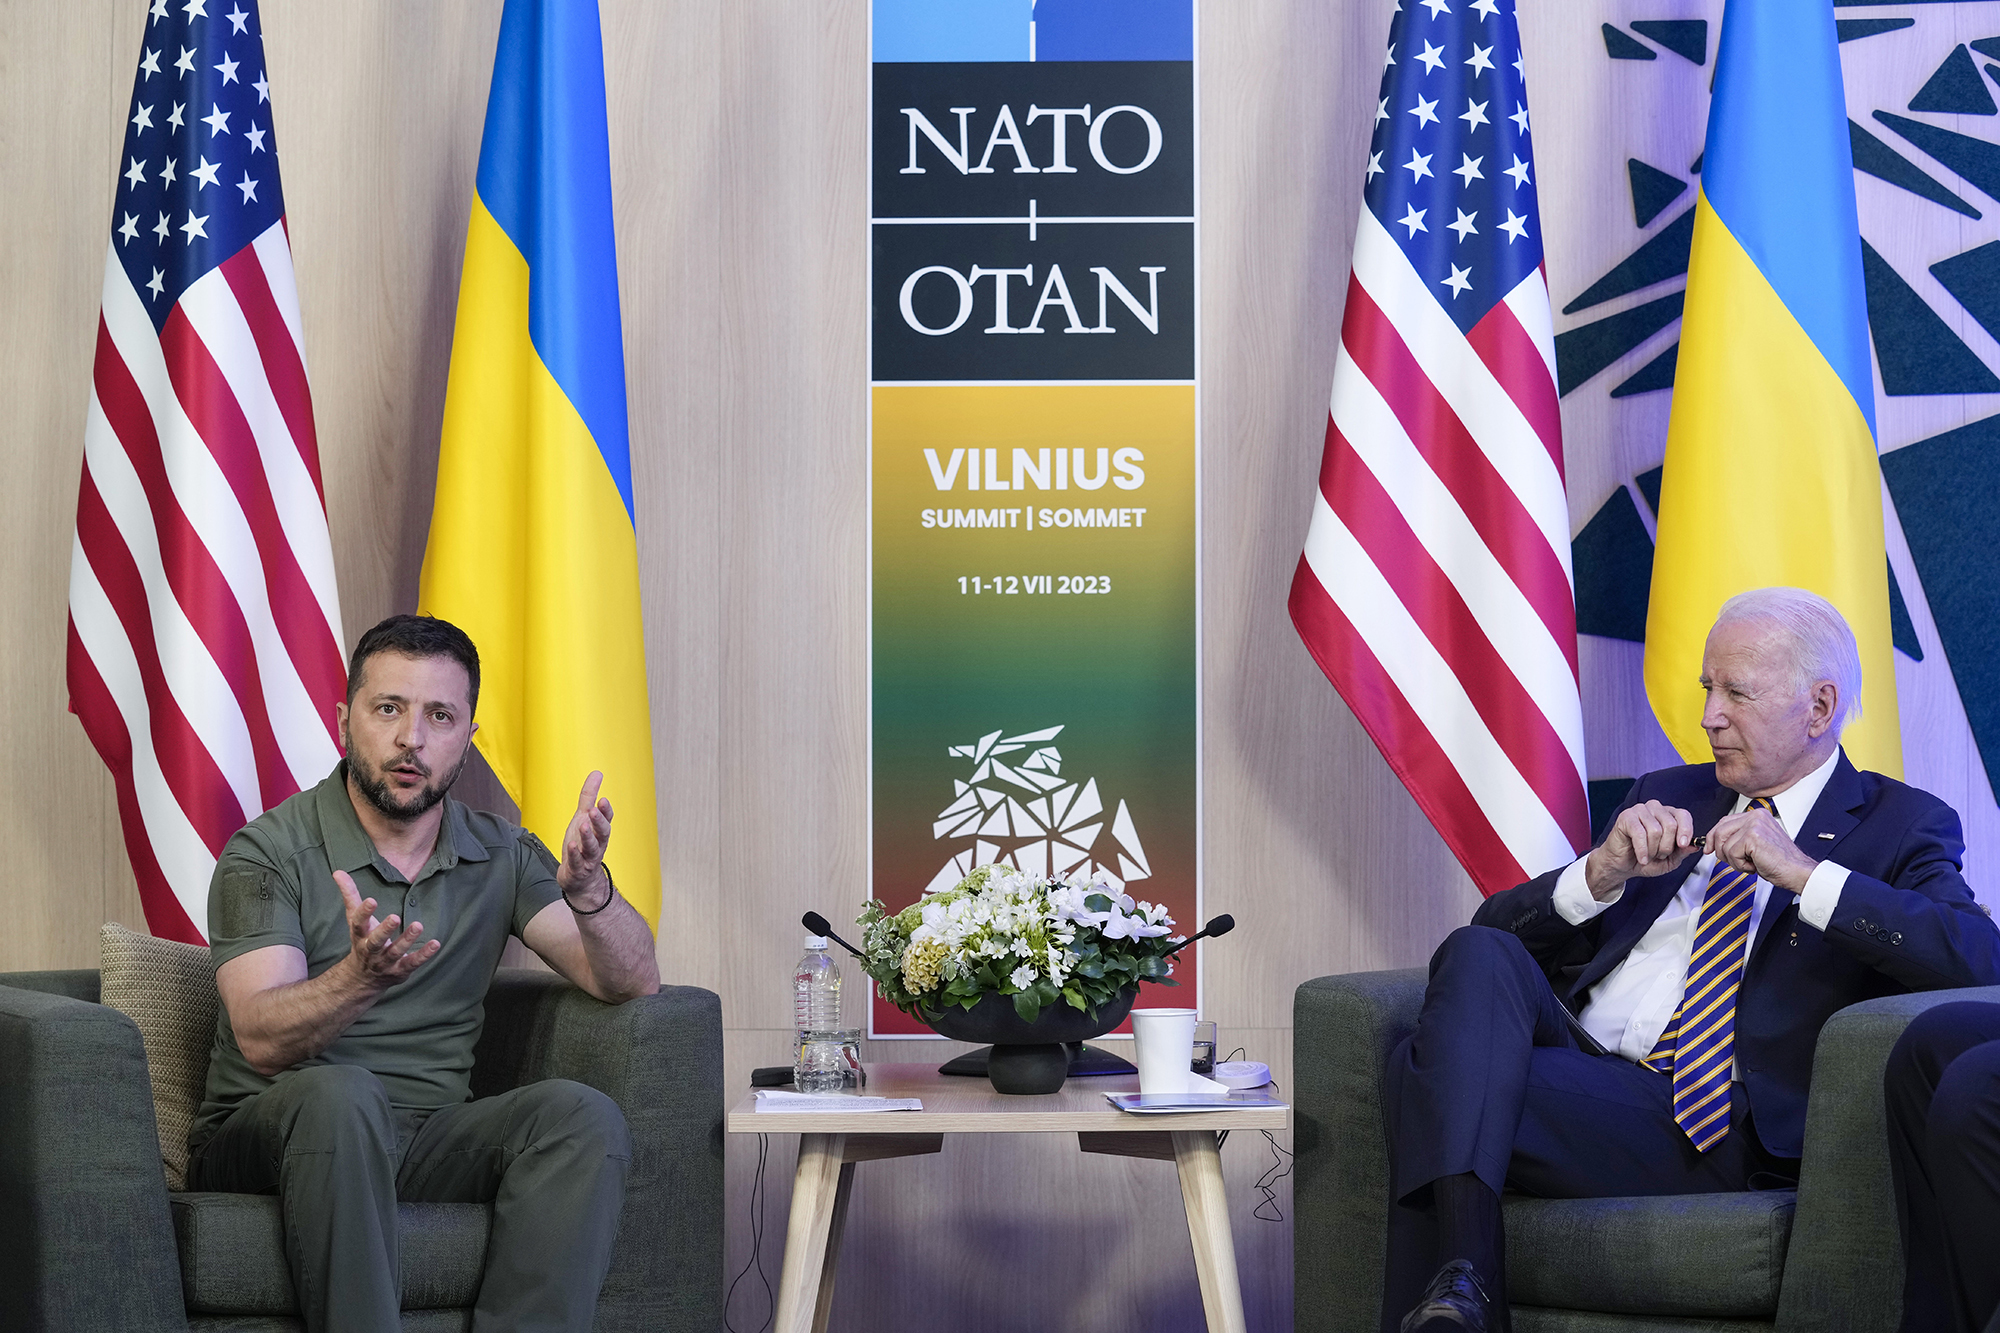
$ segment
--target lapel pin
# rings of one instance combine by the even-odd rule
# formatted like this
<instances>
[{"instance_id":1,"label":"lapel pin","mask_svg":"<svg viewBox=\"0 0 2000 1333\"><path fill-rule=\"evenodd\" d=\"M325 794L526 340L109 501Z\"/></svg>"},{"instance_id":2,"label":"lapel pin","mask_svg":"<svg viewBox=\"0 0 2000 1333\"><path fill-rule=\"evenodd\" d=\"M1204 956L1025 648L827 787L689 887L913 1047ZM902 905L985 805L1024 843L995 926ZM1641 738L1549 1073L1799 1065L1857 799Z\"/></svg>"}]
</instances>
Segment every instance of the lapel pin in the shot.
<instances>
[{"instance_id":1,"label":"lapel pin","mask_svg":"<svg viewBox=\"0 0 2000 1333\"><path fill-rule=\"evenodd\" d=\"M1834 840L1835 834L1831 832L1823 832L1817 835L1819 839L1829 841Z\"/></svg>"}]
</instances>

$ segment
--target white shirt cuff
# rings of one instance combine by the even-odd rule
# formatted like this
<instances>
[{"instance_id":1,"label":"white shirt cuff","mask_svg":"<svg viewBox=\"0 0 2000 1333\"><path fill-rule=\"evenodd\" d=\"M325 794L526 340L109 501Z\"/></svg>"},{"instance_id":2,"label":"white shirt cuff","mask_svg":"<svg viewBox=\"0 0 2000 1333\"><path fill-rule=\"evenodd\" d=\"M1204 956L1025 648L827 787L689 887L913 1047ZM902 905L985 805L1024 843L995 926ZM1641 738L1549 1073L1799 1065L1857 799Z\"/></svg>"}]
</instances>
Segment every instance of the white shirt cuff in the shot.
<instances>
[{"instance_id":1,"label":"white shirt cuff","mask_svg":"<svg viewBox=\"0 0 2000 1333\"><path fill-rule=\"evenodd\" d=\"M1588 856L1577 860L1565 869L1559 877L1552 895L1552 904L1557 913L1568 923L1581 926L1619 900L1623 891L1622 886L1607 899L1602 901L1595 899L1589 890L1585 868Z\"/></svg>"},{"instance_id":2,"label":"white shirt cuff","mask_svg":"<svg viewBox=\"0 0 2000 1333\"><path fill-rule=\"evenodd\" d=\"M1798 912L1801 920L1822 931L1829 925L1837 910L1841 893L1850 871L1829 861L1822 861L1811 874L1798 899Z\"/></svg>"}]
</instances>

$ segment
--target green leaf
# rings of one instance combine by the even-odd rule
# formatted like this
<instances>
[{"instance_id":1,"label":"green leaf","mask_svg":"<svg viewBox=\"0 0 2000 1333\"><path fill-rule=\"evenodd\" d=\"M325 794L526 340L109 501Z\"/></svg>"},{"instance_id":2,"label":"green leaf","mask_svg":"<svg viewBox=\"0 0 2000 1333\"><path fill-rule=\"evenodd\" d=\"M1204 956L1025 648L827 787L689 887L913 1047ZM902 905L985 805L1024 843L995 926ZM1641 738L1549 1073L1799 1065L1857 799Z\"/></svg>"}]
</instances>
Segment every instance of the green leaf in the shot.
<instances>
[{"instance_id":1,"label":"green leaf","mask_svg":"<svg viewBox=\"0 0 2000 1333\"><path fill-rule=\"evenodd\" d=\"M1106 912L1111 910L1114 905L1112 899L1102 893L1092 893L1086 897L1084 906L1091 912Z\"/></svg>"},{"instance_id":2,"label":"green leaf","mask_svg":"<svg viewBox=\"0 0 2000 1333\"><path fill-rule=\"evenodd\" d=\"M1016 1013L1025 1023L1034 1023L1043 1005L1034 990L1019 992L1012 998Z\"/></svg>"}]
</instances>

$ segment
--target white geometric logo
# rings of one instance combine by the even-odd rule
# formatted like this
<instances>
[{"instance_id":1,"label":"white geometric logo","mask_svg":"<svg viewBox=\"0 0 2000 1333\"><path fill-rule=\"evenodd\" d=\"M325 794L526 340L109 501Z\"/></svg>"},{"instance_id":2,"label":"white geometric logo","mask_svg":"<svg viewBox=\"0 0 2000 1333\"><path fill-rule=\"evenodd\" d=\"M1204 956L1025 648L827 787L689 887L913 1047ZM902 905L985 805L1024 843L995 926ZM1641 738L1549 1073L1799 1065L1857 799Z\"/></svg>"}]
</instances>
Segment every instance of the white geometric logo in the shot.
<instances>
[{"instance_id":1,"label":"white geometric logo","mask_svg":"<svg viewBox=\"0 0 2000 1333\"><path fill-rule=\"evenodd\" d=\"M1062 754L1051 742L1064 728L1060 725L1010 737L997 730L969 744L949 746L947 754L970 761L975 766L968 780L954 780L955 800L939 813L934 823L934 839L974 838L973 846L950 857L924 891L930 893L953 887L977 866L999 863L1039 876L1060 877L1079 865L1104 874L1117 889L1129 881L1150 877L1149 864L1124 800L1119 800L1109 835L1116 846L1114 867L1109 847L1091 859L1104 826L1102 802L1094 776L1081 784L1061 778ZM1026 754L1010 763L1002 757Z\"/></svg>"}]
</instances>

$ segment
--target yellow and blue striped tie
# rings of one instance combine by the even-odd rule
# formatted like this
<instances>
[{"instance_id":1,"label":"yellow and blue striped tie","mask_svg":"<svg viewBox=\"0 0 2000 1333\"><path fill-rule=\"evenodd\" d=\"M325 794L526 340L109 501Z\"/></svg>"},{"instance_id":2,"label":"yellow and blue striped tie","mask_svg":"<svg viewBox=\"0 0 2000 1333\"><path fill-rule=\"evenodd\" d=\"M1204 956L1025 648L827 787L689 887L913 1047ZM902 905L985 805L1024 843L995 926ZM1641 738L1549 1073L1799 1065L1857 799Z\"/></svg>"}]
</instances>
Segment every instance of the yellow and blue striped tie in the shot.
<instances>
[{"instance_id":1,"label":"yellow and blue striped tie","mask_svg":"<svg viewBox=\"0 0 2000 1333\"><path fill-rule=\"evenodd\" d=\"M1717 859L1703 899L1681 1003L1658 1044L1643 1063L1659 1071L1672 1073L1675 1119L1698 1151L1707 1152L1728 1134L1736 999L1746 960L1746 948L1757 877ZM1776 814L1768 797L1751 800L1750 807Z\"/></svg>"}]
</instances>

